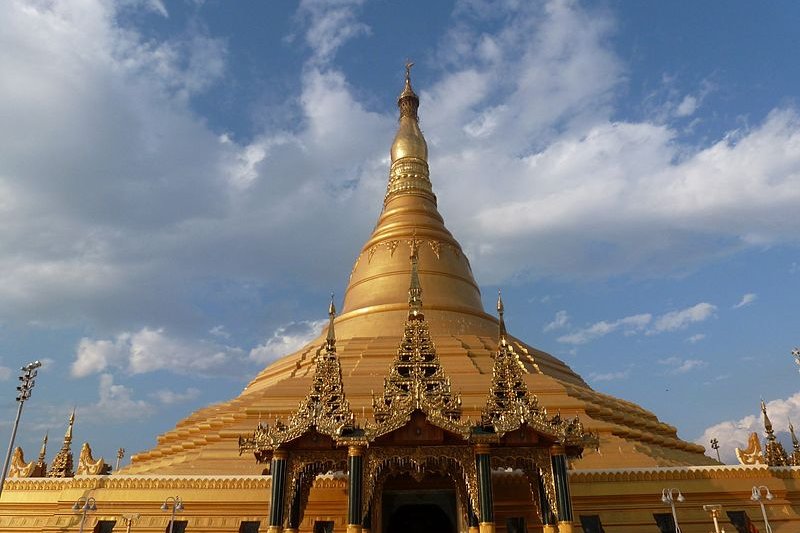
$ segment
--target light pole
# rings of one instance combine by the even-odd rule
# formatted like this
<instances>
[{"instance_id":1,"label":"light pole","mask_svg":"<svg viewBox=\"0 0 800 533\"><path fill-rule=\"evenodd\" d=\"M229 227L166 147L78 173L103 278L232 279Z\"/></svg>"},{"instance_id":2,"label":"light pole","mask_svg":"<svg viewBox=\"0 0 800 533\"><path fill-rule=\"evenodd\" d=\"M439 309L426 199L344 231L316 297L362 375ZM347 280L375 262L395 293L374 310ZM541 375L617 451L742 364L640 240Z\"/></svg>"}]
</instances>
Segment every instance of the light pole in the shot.
<instances>
[{"instance_id":1,"label":"light pole","mask_svg":"<svg viewBox=\"0 0 800 533\"><path fill-rule=\"evenodd\" d=\"M675 533L682 533L678 523L675 506L675 501L682 503L685 499L679 489L675 488L664 488L662 491L662 502L670 506L675 526ZM676 497L672 497L674 493L678 493Z\"/></svg>"},{"instance_id":2,"label":"light pole","mask_svg":"<svg viewBox=\"0 0 800 533\"><path fill-rule=\"evenodd\" d=\"M137 513L134 513L132 514L126 514L121 517L126 527L126 533L130 533L132 524L134 520L138 520L141 514Z\"/></svg>"},{"instance_id":3,"label":"light pole","mask_svg":"<svg viewBox=\"0 0 800 533\"><path fill-rule=\"evenodd\" d=\"M118 471L120 467L120 463L125 454L125 450L124 448L120 448L117 450L115 471Z\"/></svg>"},{"instance_id":4,"label":"light pole","mask_svg":"<svg viewBox=\"0 0 800 533\"><path fill-rule=\"evenodd\" d=\"M79 533L83 533L84 525L87 514L89 511L93 511L97 510L95 498L91 497L81 497L74 503L72 508L74 512L82 512L79 530Z\"/></svg>"},{"instance_id":5,"label":"light pole","mask_svg":"<svg viewBox=\"0 0 800 533\"><path fill-rule=\"evenodd\" d=\"M166 512L171 509L171 517L170 522L169 533L173 533L174 523L175 516L177 512L183 511L183 505L180 497L177 496L173 497L168 497L161 506L161 510Z\"/></svg>"},{"instance_id":6,"label":"light pole","mask_svg":"<svg viewBox=\"0 0 800 533\"><path fill-rule=\"evenodd\" d=\"M35 383L35 378L38 372L37 369L41 367L41 363L37 360L28 364L21 368L22 374L19 376L20 384L17 388L18 394L16 401L19 403L12 431L8 449L3 466L2 475L0 478L0 495L2 495L5 480L8 470L18 427L23 407L25 401L30 398L31 392Z\"/></svg>"},{"instance_id":7,"label":"light pole","mask_svg":"<svg viewBox=\"0 0 800 533\"><path fill-rule=\"evenodd\" d=\"M721 460L719 451L720 445L719 447L719 442L717 438L712 438L710 441L711 448L715 450L719 462L721 463Z\"/></svg>"},{"instance_id":8,"label":"light pole","mask_svg":"<svg viewBox=\"0 0 800 533\"><path fill-rule=\"evenodd\" d=\"M762 497L762 490L767 500L771 500L774 498L773 494L769 491L768 487L763 485L759 486L753 486L752 489L751 500L758 502L761 508L762 515L764 520L766 533L772 533L772 529L769 523Z\"/></svg>"}]
</instances>

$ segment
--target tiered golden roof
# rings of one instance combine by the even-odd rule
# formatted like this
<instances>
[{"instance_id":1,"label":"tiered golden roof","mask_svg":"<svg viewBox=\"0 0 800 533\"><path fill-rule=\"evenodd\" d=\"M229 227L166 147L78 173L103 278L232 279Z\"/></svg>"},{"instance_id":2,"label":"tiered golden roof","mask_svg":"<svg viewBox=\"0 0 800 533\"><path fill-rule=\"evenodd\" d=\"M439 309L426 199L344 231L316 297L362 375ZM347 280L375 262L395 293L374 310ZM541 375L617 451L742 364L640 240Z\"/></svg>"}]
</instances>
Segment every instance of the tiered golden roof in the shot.
<instances>
[{"instance_id":1,"label":"tiered golden roof","mask_svg":"<svg viewBox=\"0 0 800 533\"><path fill-rule=\"evenodd\" d=\"M335 319L337 360L341 370L343 387L357 426L372 418L374 385L384 380L395 359L409 318L408 283L413 270L407 257L415 253L418 262L417 283L425 289L425 323L440 364L455 390L460 392L462 417L480 420L491 387L499 338L498 320L484 311L479 289L462 248L444 224L430 180L427 145L418 120L419 98L413 90L408 69L404 88L398 100L400 114L398 130L391 148L391 164L387 189L377 224L355 261L345 294L342 314ZM314 381L317 348L326 340L324 333L305 347L273 363L256 376L236 399L196 411L160 438L156 448L134 456L124 473L195 473L224 474L261 472L251 457L239 457L237 436L251 432L259 420L288 420ZM600 451L587 450L578 466L584 468L609 468L714 464L701 446L678 439L675 428L659 421L653 414L632 403L597 392L563 362L508 335L503 349L512 354L526 389L535 394L541 408L560 415L566 420L579 416L587 430L599 435Z\"/></svg>"},{"instance_id":2,"label":"tiered golden roof","mask_svg":"<svg viewBox=\"0 0 800 533\"><path fill-rule=\"evenodd\" d=\"M54 458L47 473L48 477L58 477L56 478L71 477L74 475L73 468L73 454L71 448L73 433L73 429L75 418L75 411L73 410L70 416L67 429L64 438L63 443L61 448Z\"/></svg>"}]
</instances>

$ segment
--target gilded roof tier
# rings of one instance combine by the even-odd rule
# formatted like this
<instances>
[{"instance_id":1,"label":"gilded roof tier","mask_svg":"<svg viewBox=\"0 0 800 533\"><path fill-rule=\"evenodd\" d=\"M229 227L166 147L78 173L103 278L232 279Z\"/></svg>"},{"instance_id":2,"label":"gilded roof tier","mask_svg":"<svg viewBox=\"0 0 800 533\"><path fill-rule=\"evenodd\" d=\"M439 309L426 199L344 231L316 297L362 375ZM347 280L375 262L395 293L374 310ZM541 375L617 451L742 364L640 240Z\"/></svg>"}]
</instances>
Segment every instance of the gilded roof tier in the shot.
<instances>
[{"instance_id":1,"label":"gilded roof tier","mask_svg":"<svg viewBox=\"0 0 800 533\"><path fill-rule=\"evenodd\" d=\"M343 313L335 319L336 349L345 393L357 425L373 417L373 394L392 368L408 315L409 253L417 252L418 283L425 291L425 318L442 367L461 397L462 416L479 420L487 402L499 338L499 320L483 311L480 292L462 248L444 224L431 184L424 136L419 128L418 99L408 75L398 102L400 120L391 152L392 158L384 204L375 228L356 259L344 297ZM286 421L307 394L315 372L315 354L327 336L323 333L299 351L281 358L260 372L236 399L196 411L158 439L158 444L151 450L135 455L123 473L153 473L256 474L262 469L249 456L238 455L238 436L249 433L260 422ZM560 412L564 418L579 416L586 429L600 436L600 450L587 450L577 464L579 468L619 468L716 464L700 446L680 440L672 427L638 405L594 391L586 382L562 361L507 334L505 343L519 361L526 389L537 396L540 405L550 413Z\"/></svg>"}]
</instances>

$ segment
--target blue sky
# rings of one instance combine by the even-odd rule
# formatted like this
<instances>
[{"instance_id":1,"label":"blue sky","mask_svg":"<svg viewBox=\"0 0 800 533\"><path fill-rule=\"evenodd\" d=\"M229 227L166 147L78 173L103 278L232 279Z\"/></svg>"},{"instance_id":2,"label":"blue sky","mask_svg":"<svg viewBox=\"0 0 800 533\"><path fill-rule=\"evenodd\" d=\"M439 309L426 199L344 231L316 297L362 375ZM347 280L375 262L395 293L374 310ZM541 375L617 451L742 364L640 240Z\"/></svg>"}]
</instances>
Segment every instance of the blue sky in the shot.
<instances>
[{"instance_id":1,"label":"blue sky","mask_svg":"<svg viewBox=\"0 0 800 533\"><path fill-rule=\"evenodd\" d=\"M19 0L0 5L0 372L0 441L6 442L14 413L15 369L31 359L45 359L17 441L33 456L45 430L56 447L71 408L78 407L75 435L109 460L120 445L130 452L150 448L158 435L200 406L234 397L259 369L315 334L325 316L330 289L342 295L352 262L375 223L384 192L404 61L411 57L440 212L469 255L489 310L502 287L512 334L565 360L596 389L641 404L678 429L683 438L704 443L716 435L726 459L759 426L758 401L763 395L778 430L800 420L800 378L789 352L798 343L797 295L800 278L800 113L797 100L800 6L793 2L527 2L503 1L409 2L344 0L289 2Z\"/></svg>"}]
</instances>

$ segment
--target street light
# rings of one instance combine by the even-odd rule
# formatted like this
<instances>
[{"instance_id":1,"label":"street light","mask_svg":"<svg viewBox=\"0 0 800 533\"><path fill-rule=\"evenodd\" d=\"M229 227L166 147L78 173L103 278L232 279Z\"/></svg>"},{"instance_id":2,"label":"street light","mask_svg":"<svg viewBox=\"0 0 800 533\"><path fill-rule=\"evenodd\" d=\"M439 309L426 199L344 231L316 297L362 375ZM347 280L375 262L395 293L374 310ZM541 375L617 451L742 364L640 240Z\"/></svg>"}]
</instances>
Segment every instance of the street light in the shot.
<instances>
[{"instance_id":1,"label":"street light","mask_svg":"<svg viewBox=\"0 0 800 533\"><path fill-rule=\"evenodd\" d=\"M126 533L130 533L132 524L134 520L137 520L141 517L139 513L134 513L132 514L126 514L121 517L126 527Z\"/></svg>"},{"instance_id":2,"label":"street light","mask_svg":"<svg viewBox=\"0 0 800 533\"><path fill-rule=\"evenodd\" d=\"M662 490L662 502L670 505L675 527L675 533L682 533L678 523L675 506L675 501L682 503L685 499L679 489L675 488L666 488ZM674 493L678 493L676 497L672 497Z\"/></svg>"},{"instance_id":3,"label":"street light","mask_svg":"<svg viewBox=\"0 0 800 533\"><path fill-rule=\"evenodd\" d=\"M37 369L42 366L41 362L37 360L28 364L21 368L22 374L19 376L20 384L17 388L18 394L16 401L19 403L12 431L8 449L3 466L2 475L0 478L0 496L2 493L4 483L8 470L18 427L23 407L25 401L30 398L31 392L35 383L35 378L37 375Z\"/></svg>"},{"instance_id":4,"label":"street light","mask_svg":"<svg viewBox=\"0 0 800 533\"><path fill-rule=\"evenodd\" d=\"M96 504L95 498L91 497L81 497L74 503L72 508L74 512L82 512L81 520L80 522L79 533L83 533L84 525L87 513L90 511L94 511L97 509Z\"/></svg>"},{"instance_id":5,"label":"street light","mask_svg":"<svg viewBox=\"0 0 800 533\"><path fill-rule=\"evenodd\" d=\"M765 525L766 533L772 533L772 529L769 523L764 504L762 498L762 490L767 500L772 500L774 497L767 486L762 485L760 486L753 486L752 489L751 500L758 502L761 508L762 514L764 521Z\"/></svg>"},{"instance_id":6,"label":"street light","mask_svg":"<svg viewBox=\"0 0 800 533\"><path fill-rule=\"evenodd\" d=\"M174 523L175 516L177 512L183 511L183 506L181 498L177 496L175 497L168 497L161 506L161 510L166 512L171 509L171 515L169 531L171 533L173 533Z\"/></svg>"},{"instance_id":7,"label":"street light","mask_svg":"<svg viewBox=\"0 0 800 533\"><path fill-rule=\"evenodd\" d=\"M719 462L721 463L721 461L719 449L720 448L718 439L713 437L710 441L711 448L715 450Z\"/></svg>"}]
</instances>

